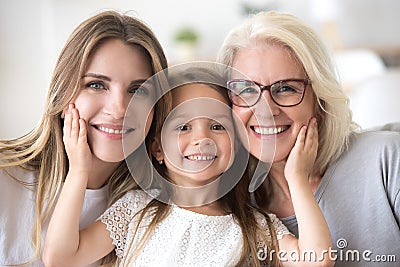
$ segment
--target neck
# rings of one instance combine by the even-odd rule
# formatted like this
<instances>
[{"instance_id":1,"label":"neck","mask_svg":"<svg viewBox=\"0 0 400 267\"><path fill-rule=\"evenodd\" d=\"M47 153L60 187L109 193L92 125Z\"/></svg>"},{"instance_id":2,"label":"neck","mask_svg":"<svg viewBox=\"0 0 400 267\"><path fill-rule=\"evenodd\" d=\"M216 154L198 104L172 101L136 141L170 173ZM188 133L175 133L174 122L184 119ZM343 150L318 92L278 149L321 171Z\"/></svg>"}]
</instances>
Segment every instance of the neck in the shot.
<instances>
[{"instance_id":1,"label":"neck","mask_svg":"<svg viewBox=\"0 0 400 267\"><path fill-rule=\"evenodd\" d=\"M273 190L277 190L281 192L286 198L290 199L290 192L288 184L286 179L284 175L284 171L286 163L286 161L283 161L272 164L269 174L271 181L274 185ZM318 174L311 174L309 177L309 183L312 190L314 193L322 179L322 175Z\"/></svg>"},{"instance_id":2,"label":"neck","mask_svg":"<svg viewBox=\"0 0 400 267\"><path fill-rule=\"evenodd\" d=\"M277 162L272 165L269 174L269 183L264 183L264 186L268 186L273 188L267 188L267 191L272 192L269 198L264 205L260 205L263 209L269 212L273 213L282 218L290 216L294 214L294 210L290 192L289 186L286 179L284 175L284 170L286 161ZM309 179L310 186L313 192L316 190L322 178L321 175L311 175Z\"/></svg>"},{"instance_id":3,"label":"neck","mask_svg":"<svg viewBox=\"0 0 400 267\"><path fill-rule=\"evenodd\" d=\"M218 197L218 181L214 181L206 185L195 187L190 186L190 187L175 185L175 188L173 197L173 201L179 206L185 207L196 206L201 206L206 205L215 201Z\"/></svg>"},{"instance_id":4,"label":"neck","mask_svg":"<svg viewBox=\"0 0 400 267\"><path fill-rule=\"evenodd\" d=\"M284 171L285 163L281 164L281 162L277 163L274 163L271 167L269 174L270 179L272 187L272 191L274 195L278 195L281 198L288 199L286 200L291 200L291 197L288 183L284 175Z\"/></svg>"},{"instance_id":5,"label":"neck","mask_svg":"<svg viewBox=\"0 0 400 267\"><path fill-rule=\"evenodd\" d=\"M95 157L93 159L92 169L88 180L87 188L90 189L98 189L105 185L110 177L120 164L122 162L105 162Z\"/></svg>"},{"instance_id":6,"label":"neck","mask_svg":"<svg viewBox=\"0 0 400 267\"><path fill-rule=\"evenodd\" d=\"M204 205L192 207L182 207L185 209L198 213L210 216L221 216L226 215L229 213L224 210L219 201L215 201Z\"/></svg>"}]
</instances>

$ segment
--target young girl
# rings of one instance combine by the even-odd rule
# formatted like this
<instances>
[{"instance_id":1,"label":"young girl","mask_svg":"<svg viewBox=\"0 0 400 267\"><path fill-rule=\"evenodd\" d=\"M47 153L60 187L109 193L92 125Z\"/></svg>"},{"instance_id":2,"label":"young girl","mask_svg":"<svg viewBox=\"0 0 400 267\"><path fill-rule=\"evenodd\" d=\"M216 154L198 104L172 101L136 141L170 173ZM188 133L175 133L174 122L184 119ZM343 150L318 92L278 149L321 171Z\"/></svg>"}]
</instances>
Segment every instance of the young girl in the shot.
<instances>
[{"instance_id":1,"label":"young girl","mask_svg":"<svg viewBox=\"0 0 400 267\"><path fill-rule=\"evenodd\" d=\"M274 215L265 216L251 207L247 190L249 183L245 176L229 193L221 197L221 185L224 179L235 179L229 169L236 151L235 131L226 90L214 72L201 68L194 68L182 73L186 81L172 91L172 110L161 128L156 129L151 149L155 167L165 180L159 181L160 188L148 193L141 190L133 190L127 193L102 215L100 220L80 232L78 224L83 192L87 178L79 173L68 177L51 220L46 240L44 259L48 266L81 266L95 261L115 249L121 266L223 266L244 265L259 266L265 263L275 266L279 265L277 254L278 248L289 253L293 251L299 254L306 250L313 250L317 253L329 249L331 242L328 228L311 193L305 184L317 150L316 123L303 128L299 135L295 151L291 157L292 167L287 175L296 185L291 192L299 203L297 207L301 218L301 227L314 229L315 233L304 240L296 240ZM283 259L282 265L308 264L330 265L329 257L320 261ZM70 152L81 149L79 143L85 136L85 128L80 128L79 133L71 136L70 142L77 145ZM77 117L71 116L72 124L78 125ZM76 160L77 167L84 168L80 160ZM264 257L265 252L273 252ZM65 132L69 133L70 129L66 127Z\"/></svg>"},{"instance_id":2,"label":"young girl","mask_svg":"<svg viewBox=\"0 0 400 267\"><path fill-rule=\"evenodd\" d=\"M50 86L44 113L38 127L26 135L14 140L0 140L0 266L23 264L29 262L30 266L43 266L39 256L50 216L64 181L76 172L84 171L88 182L81 188L83 209L76 227L86 227L102 214L108 206L135 186L124 159L121 140L131 140L131 146L124 152L128 154L142 147L145 135L153 118L137 120L127 128L122 127L127 105L134 95L142 100L134 109L141 114L150 111L154 100L152 96L157 91L149 91L149 95L138 89L145 80L168 65L161 46L149 28L137 19L110 11L106 11L89 18L77 27L68 40L58 59ZM68 152L73 149L70 133L75 134L75 130L78 126L86 132L85 141L79 144L83 157ZM75 168L77 157L84 168ZM159 106L156 106L154 112L158 112ZM63 133L63 129L72 129ZM163 100L157 105L163 105Z\"/></svg>"}]
</instances>

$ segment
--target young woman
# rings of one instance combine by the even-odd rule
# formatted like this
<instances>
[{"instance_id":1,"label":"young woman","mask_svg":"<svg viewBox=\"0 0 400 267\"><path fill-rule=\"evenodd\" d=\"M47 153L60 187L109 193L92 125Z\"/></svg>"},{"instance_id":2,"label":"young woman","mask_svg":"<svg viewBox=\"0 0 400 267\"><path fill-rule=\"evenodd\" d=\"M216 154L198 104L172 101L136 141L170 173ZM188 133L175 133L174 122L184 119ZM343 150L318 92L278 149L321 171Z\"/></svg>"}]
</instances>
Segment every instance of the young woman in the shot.
<instances>
[{"instance_id":1,"label":"young woman","mask_svg":"<svg viewBox=\"0 0 400 267\"><path fill-rule=\"evenodd\" d=\"M249 141L249 151L254 157L250 164L253 168L260 162L268 162L268 153L260 148L272 140L276 140L276 149L271 168L263 185L258 191L257 204L265 211L277 214L290 230L301 238L308 235L299 227L300 219L295 211L296 201L290 193L290 185L285 171L288 167L290 155L293 150L300 130L304 125L308 125L312 117L316 117L318 124L319 145L317 158L309 177L308 182L328 223L337 252L333 257L336 261L336 266L376 266L381 254L400 259L400 234L399 230L400 214L400 134L392 132L371 132L357 133L348 105L348 101L338 81L333 63L323 43L314 31L293 15L276 12L262 12L250 18L227 35L219 54L219 62L230 65L247 78L231 76L228 82L233 110L240 118L247 130ZM385 266L395 266L393 262L385 262ZM348 251L357 254L349 257ZM267 169L262 178L267 176Z\"/></svg>"},{"instance_id":2,"label":"young woman","mask_svg":"<svg viewBox=\"0 0 400 267\"><path fill-rule=\"evenodd\" d=\"M291 164L287 171L293 196L297 201L296 211L301 219L300 225L309 235L302 240L297 240L273 214L265 215L251 207L249 195L247 191L249 180L244 178L225 195L220 195L224 180L235 180L235 172L230 172L236 150L235 130L226 89L213 72L199 68L194 68L182 73L184 83L172 90L172 110L164 120L163 128L149 134L154 136L152 147L153 163L162 177L158 183L159 188L148 194L142 190L131 190L102 215L101 219L80 232L78 224L87 176L84 171L68 177L51 219L45 245L44 259L47 266L81 266L95 261L115 249L121 266L258 266L265 264L291 266L301 265L314 266L323 266L332 264L327 254L331 244L329 230L308 186L307 179L316 156L318 139L315 120L307 127L302 128L291 156ZM88 167L79 158L80 140L85 138L85 127L79 127L78 117L72 113L70 124L80 129L73 135L70 127L66 126L65 132L72 137L69 141L73 148L67 153L76 154L75 167L84 170ZM311 250L320 255L326 254L324 259L312 260L302 257L302 252ZM278 253L278 249L287 253L297 253L300 257L294 260ZM203 78L209 76L208 83Z\"/></svg>"},{"instance_id":3,"label":"young woman","mask_svg":"<svg viewBox=\"0 0 400 267\"><path fill-rule=\"evenodd\" d=\"M124 161L125 156L143 146L143 142L152 122L153 113L158 111L163 104L163 99L153 108L157 92L155 88L146 92L139 86L155 73L167 67L167 63L162 48L151 30L143 23L137 19L110 11L106 11L87 19L74 30L63 49L58 59L50 86L44 113L36 129L26 135L14 140L1 140L0 145L0 212L0 265L15 265L28 263L34 266L42 266L40 254L49 219L66 178L83 170L74 168L76 157L83 162L88 181L82 188L83 209L78 221L79 227L85 227L101 215L110 204L136 186ZM69 141L77 128L79 123L79 128L85 130L85 139L80 143L82 150L76 152L86 156L65 153L73 149L73 144ZM126 114L131 120L131 124L123 124L128 104L134 96L140 100L132 104L132 111ZM131 144L123 154L122 142L126 141Z\"/></svg>"}]
</instances>

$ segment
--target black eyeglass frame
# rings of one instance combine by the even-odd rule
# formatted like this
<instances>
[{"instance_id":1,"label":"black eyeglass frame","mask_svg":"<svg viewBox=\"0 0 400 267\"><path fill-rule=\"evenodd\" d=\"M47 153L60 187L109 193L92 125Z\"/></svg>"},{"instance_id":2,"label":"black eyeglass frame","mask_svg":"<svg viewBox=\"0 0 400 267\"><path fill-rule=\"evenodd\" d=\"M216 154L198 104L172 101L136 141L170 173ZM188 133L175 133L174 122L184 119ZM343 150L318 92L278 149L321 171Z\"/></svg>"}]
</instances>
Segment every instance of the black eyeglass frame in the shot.
<instances>
[{"instance_id":1,"label":"black eyeglass frame","mask_svg":"<svg viewBox=\"0 0 400 267\"><path fill-rule=\"evenodd\" d=\"M277 81L269 85L263 85L257 82L249 80L243 79L237 79L229 80L227 83L228 95L233 105L240 107L251 107L257 104L261 97L262 93L264 90L268 90L268 91L273 102L279 106L284 107L291 107L299 105L303 100L307 86L311 84L311 83L310 79L298 79L293 78L289 79L286 79ZM275 85L284 82L302 82L304 87L303 92L301 98L298 103L290 105L284 105L277 103L273 96L272 95L270 88ZM260 88L260 92L256 101L251 105L241 105L235 104L232 100L232 90L229 89L229 85L233 82L248 82L253 83L256 85Z\"/></svg>"}]
</instances>

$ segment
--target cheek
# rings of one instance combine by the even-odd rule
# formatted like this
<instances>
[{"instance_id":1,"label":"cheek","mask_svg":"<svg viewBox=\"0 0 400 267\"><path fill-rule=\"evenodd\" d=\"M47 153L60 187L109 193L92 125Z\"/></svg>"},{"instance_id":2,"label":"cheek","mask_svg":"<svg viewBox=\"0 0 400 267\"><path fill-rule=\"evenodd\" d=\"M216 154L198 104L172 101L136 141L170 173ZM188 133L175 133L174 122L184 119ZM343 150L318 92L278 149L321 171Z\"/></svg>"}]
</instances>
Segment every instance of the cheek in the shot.
<instances>
[{"instance_id":1,"label":"cheek","mask_svg":"<svg viewBox=\"0 0 400 267\"><path fill-rule=\"evenodd\" d=\"M184 140L173 134L167 134L162 140L162 144L164 155L172 165L176 166L175 167L179 165L181 161L183 153L182 149L184 144Z\"/></svg>"},{"instance_id":2,"label":"cheek","mask_svg":"<svg viewBox=\"0 0 400 267\"><path fill-rule=\"evenodd\" d=\"M145 135L147 136L148 133L152 123L154 114L154 110L151 110L151 111L148 116L147 119L145 127Z\"/></svg>"},{"instance_id":3,"label":"cheek","mask_svg":"<svg viewBox=\"0 0 400 267\"><path fill-rule=\"evenodd\" d=\"M235 127L235 133L237 140L238 140L247 148L249 148L249 143L248 132L247 126L249 122L252 115L251 109L247 108L243 108L233 107L232 110L232 115ZM231 135L232 138L235 135Z\"/></svg>"},{"instance_id":4,"label":"cheek","mask_svg":"<svg viewBox=\"0 0 400 267\"><path fill-rule=\"evenodd\" d=\"M230 162L233 161L235 153L235 142L234 140L230 140L228 141L224 144L225 146L225 150L228 157L229 155L229 160Z\"/></svg>"},{"instance_id":5,"label":"cheek","mask_svg":"<svg viewBox=\"0 0 400 267\"><path fill-rule=\"evenodd\" d=\"M146 137L151 127L154 117L154 109L152 105L148 99L138 98L133 98L131 102L130 103L125 115L125 120L129 120L136 121L138 124L139 129Z\"/></svg>"},{"instance_id":6,"label":"cheek","mask_svg":"<svg viewBox=\"0 0 400 267\"><path fill-rule=\"evenodd\" d=\"M213 138L214 141L217 149L221 151L223 151L226 156L227 157L234 152L235 148L235 137L234 135L230 133L231 134L226 133L225 135L215 138Z\"/></svg>"},{"instance_id":7,"label":"cheek","mask_svg":"<svg viewBox=\"0 0 400 267\"><path fill-rule=\"evenodd\" d=\"M308 123L308 122L312 116L312 113L307 111L301 110L303 111L295 112L290 113L292 114L287 114L290 119L296 124L301 126L309 124Z\"/></svg>"},{"instance_id":8,"label":"cheek","mask_svg":"<svg viewBox=\"0 0 400 267\"><path fill-rule=\"evenodd\" d=\"M233 115L234 118L236 123L241 123L244 125L246 125L250 119L252 113L250 108L243 108L235 106L232 107ZM236 120L239 119L240 121Z\"/></svg>"},{"instance_id":9,"label":"cheek","mask_svg":"<svg viewBox=\"0 0 400 267\"><path fill-rule=\"evenodd\" d=\"M80 117L86 120L91 117L90 116L92 112L93 113L98 107L101 103L100 99L97 99L97 101L93 101L93 98L90 97L83 94L79 94L76 98L71 101L71 103L74 103L76 109L78 110Z\"/></svg>"},{"instance_id":10,"label":"cheek","mask_svg":"<svg viewBox=\"0 0 400 267\"><path fill-rule=\"evenodd\" d=\"M314 116L315 116L314 104L314 100L311 95L306 99L298 106L291 110L288 110L287 113L292 119L295 123L303 125L308 125L309 120Z\"/></svg>"}]
</instances>

